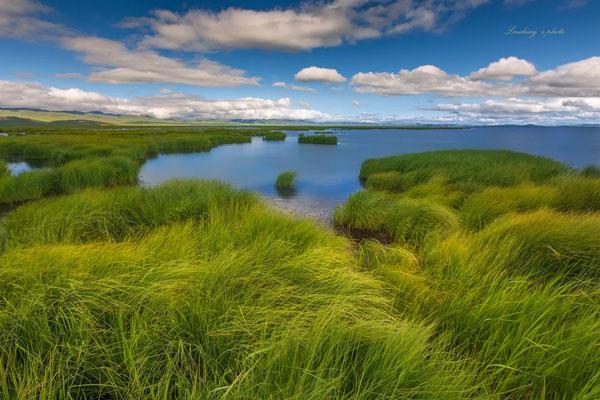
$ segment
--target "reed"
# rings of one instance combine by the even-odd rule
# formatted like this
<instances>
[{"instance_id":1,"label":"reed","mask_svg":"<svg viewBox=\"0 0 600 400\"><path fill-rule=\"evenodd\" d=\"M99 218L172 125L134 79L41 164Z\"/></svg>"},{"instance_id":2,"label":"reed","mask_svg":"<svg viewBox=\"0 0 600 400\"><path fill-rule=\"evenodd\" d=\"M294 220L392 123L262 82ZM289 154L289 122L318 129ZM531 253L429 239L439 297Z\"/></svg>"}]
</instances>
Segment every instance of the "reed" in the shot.
<instances>
[{"instance_id":1,"label":"reed","mask_svg":"<svg viewBox=\"0 0 600 400\"><path fill-rule=\"evenodd\" d=\"M303 144L312 144L333 145L337 145L338 140L336 135L308 135L300 134L298 137L298 143Z\"/></svg>"}]
</instances>

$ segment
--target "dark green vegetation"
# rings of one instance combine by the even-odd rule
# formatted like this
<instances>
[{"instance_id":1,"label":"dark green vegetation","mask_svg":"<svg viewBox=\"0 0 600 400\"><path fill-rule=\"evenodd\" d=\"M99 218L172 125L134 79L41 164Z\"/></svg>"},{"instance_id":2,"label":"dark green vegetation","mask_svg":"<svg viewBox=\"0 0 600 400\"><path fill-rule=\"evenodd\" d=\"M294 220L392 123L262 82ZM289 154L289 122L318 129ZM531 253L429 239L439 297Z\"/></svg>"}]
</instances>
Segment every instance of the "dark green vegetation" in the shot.
<instances>
[{"instance_id":1,"label":"dark green vegetation","mask_svg":"<svg viewBox=\"0 0 600 400\"><path fill-rule=\"evenodd\" d=\"M269 141L284 141L287 135L283 132L267 132L263 137L264 140Z\"/></svg>"},{"instance_id":2,"label":"dark green vegetation","mask_svg":"<svg viewBox=\"0 0 600 400\"><path fill-rule=\"evenodd\" d=\"M34 166L47 167L43 170L27 172L15 177L5 175L0 178L0 204L14 204L51 195L67 193L89 187L108 187L135 183L140 167L146 159L162 153L207 151L216 146L227 143L248 143L253 135L263 135L271 130L250 129L202 128L104 127L86 128L41 126L35 127L3 129L11 135L0 139L0 159L10 162L25 161Z\"/></svg>"},{"instance_id":3,"label":"dark green vegetation","mask_svg":"<svg viewBox=\"0 0 600 400\"><path fill-rule=\"evenodd\" d=\"M298 143L305 144L316 144L333 145L337 145L337 136L331 135L308 135L300 134L298 137Z\"/></svg>"},{"instance_id":4,"label":"dark green vegetation","mask_svg":"<svg viewBox=\"0 0 600 400\"><path fill-rule=\"evenodd\" d=\"M280 197L287 198L293 197L297 193L296 182L297 173L294 171L285 171L278 175L275 182L275 188Z\"/></svg>"},{"instance_id":5,"label":"dark green vegetation","mask_svg":"<svg viewBox=\"0 0 600 400\"><path fill-rule=\"evenodd\" d=\"M286 188L291 189L295 187L295 180L298 174L294 171L286 171L279 174L276 179L275 186L278 188Z\"/></svg>"},{"instance_id":6,"label":"dark green vegetation","mask_svg":"<svg viewBox=\"0 0 600 400\"><path fill-rule=\"evenodd\" d=\"M336 234L309 221L295 219L272 210L252 194L218 182L174 181L155 188L113 187L133 184L140 162L158 152L207 150L219 144L247 142L252 135L264 136L265 130L187 128L167 130L102 128L80 132L31 127L25 136L0 137L0 158L9 161L25 160L50 169L9 177L1 164L2 198L20 201L14 194L26 188L39 199L16 208L2 219L0 266L0 398L13 399L520 399L597 399L600 395L600 359L597 352L600 333L600 179L585 171L574 171L554 161L510 152L440 152L366 161L360 174L367 189L356 194L335 212L335 222L359 240Z\"/></svg>"}]
</instances>

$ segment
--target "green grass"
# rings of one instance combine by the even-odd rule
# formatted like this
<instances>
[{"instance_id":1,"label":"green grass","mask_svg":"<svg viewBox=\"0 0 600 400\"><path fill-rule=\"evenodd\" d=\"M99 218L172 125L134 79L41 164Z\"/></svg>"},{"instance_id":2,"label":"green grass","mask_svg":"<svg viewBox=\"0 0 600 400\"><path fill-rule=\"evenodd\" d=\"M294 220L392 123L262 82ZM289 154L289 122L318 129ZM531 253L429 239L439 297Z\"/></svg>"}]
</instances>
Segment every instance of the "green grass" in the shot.
<instances>
[{"instance_id":1,"label":"green grass","mask_svg":"<svg viewBox=\"0 0 600 400\"><path fill-rule=\"evenodd\" d=\"M541 157L508 151L484 150L459 150L457 151L438 151L389 157L385 158L368 160L363 163L360 173L360 178L364 183L371 174L394 171L400 173L400 180L406 189L425 182L436 176L444 177L447 181L447 185L465 192L474 192L490 186L511 186L526 181L541 183L568 170L566 166L556 161Z\"/></svg>"},{"instance_id":2,"label":"green grass","mask_svg":"<svg viewBox=\"0 0 600 400\"><path fill-rule=\"evenodd\" d=\"M53 195L68 193L91 187L108 187L136 183L138 171L138 164L124 157L102 157L68 162L62 166L54 169L27 172L14 176L0 176L0 204L16 204Z\"/></svg>"},{"instance_id":3,"label":"green grass","mask_svg":"<svg viewBox=\"0 0 600 400\"><path fill-rule=\"evenodd\" d=\"M308 221L278 213L252 194L212 181L173 181L154 188L125 187L138 170L135 154L148 155L144 145L128 155L114 153L118 146L109 141L92 150L86 145L62 148L68 160L51 169L22 174L10 193L30 190L42 197L55 195L17 207L2 219L0 261L0 398L15 399L396 399L596 399L600 397L600 359L597 355L600 330L600 213L597 208L598 178L547 159L508 152L439 152L367 161L362 170L366 187L335 210L334 222L348 237ZM192 148L208 138L199 140L181 137L150 148ZM32 140L61 140L58 133ZM138 139L147 142L152 135L146 132ZM49 145L50 155L61 147Z\"/></svg>"},{"instance_id":4,"label":"green grass","mask_svg":"<svg viewBox=\"0 0 600 400\"><path fill-rule=\"evenodd\" d=\"M356 270L349 242L309 222L294 220L268 210L252 196L216 183L175 182L156 189L117 189L102 192L94 191L29 205L12 213L7 224L7 247L0 259L2 308L0 312L0 388L4 398L242 398L421 398L466 398L480 390L463 363L445 350L446 341L434 338L431 324L401 319L392 312L390 299L380 281Z\"/></svg>"},{"instance_id":5,"label":"green grass","mask_svg":"<svg viewBox=\"0 0 600 400\"><path fill-rule=\"evenodd\" d=\"M333 145L337 145L337 136L331 135L308 135L300 134L298 137L298 143L303 144L314 144Z\"/></svg>"},{"instance_id":6,"label":"green grass","mask_svg":"<svg viewBox=\"0 0 600 400\"><path fill-rule=\"evenodd\" d=\"M263 140L268 141L283 141L285 140L287 136L285 132L268 132L263 136Z\"/></svg>"},{"instance_id":7,"label":"green grass","mask_svg":"<svg viewBox=\"0 0 600 400\"><path fill-rule=\"evenodd\" d=\"M278 188L283 189L291 189L295 188L295 183L297 175L297 172L293 171L284 171L278 175L275 182L275 186Z\"/></svg>"},{"instance_id":8,"label":"green grass","mask_svg":"<svg viewBox=\"0 0 600 400\"><path fill-rule=\"evenodd\" d=\"M598 202L600 180L590 173L580 173L551 160L510 152L478 151L447 151L400 156L364 162L360 175L367 189L351 196L334 214L334 224L358 238L357 258L364 269L388 284L397 312L406 318L436 322L435 334L448 339L453 353L469 360L469 369L491 395L511 399L592 399L600 396L600 359L596 356L600 325L600 216Z\"/></svg>"}]
</instances>

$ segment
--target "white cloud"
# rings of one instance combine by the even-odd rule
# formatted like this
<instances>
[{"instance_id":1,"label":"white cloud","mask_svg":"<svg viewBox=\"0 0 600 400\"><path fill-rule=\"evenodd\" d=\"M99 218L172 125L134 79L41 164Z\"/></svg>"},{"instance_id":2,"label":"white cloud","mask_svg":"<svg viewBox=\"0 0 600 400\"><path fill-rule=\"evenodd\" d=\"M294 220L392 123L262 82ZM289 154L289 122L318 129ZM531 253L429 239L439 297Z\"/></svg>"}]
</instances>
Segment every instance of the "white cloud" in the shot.
<instances>
[{"instance_id":1,"label":"white cloud","mask_svg":"<svg viewBox=\"0 0 600 400\"><path fill-rule=\"evenodd\" d=\"M542 72L531 78L528 83L530 94L542 96L555 96L600 97L600 57L597 56L586 59L562 65L550 70Z\"/></svg>"},{"instance_id":2,"label":"white cloud","mask_svg":"<svg viewBox=\"0 0 600 400\"><path fill-rule=\"evenodd\" d=\"M46 39L58 43L61 47L81 53L85 62L99 68L88 77L91 81L107 83L137 83L154 82L188 84L202 86L223 86L258 85L259 78L247 77L245 71L204 59L194 64L185 63L148 50L133 50L118 41L89 36L82 36L63 26L39 18L40 14L50 12L49 8L34 0L0 0L0 36L6 36L33 39Z\"/></svg>"},{"instance_id":3,"label":"white cloud","mask_svg":"<svg viewBox=\"0 0 600 400\"><path fill-rule=\"evenodd\" d=\"M429 109L449 113L459 120L466 121L492 123L532 123L547 124L570 123L598 123L600 119L600 98L561 98L533 99L511 98L500 100L487 100L481 103L447 103L437 104Z\"/></svg>"},{"instance_id":4,"label":"white cloud","mask_svg":"<svg viewBox=\"0 0 600 400\"><path fill-rule=\"evenodd\" d=\"M297 81L305 82L314 81L312 82L333 83L341 83L346 81L346 78L339 73L336 69L318 67L314 66L310 66L302 69L298 72L294 76Z\"/></svg>"},{"instance_id":5,"label":"white cloud","mask_svg":"<svg viewBox=\"0 0 600 400\"><path fill-rule=\"evenodd\" d=\"M327 2L305 2L299 7L282 9L256 10L230 7L219 12L197 9L181 14L165 10L156 10L151 17L126 19L121 26L129 28L149 27L154 33L145 37L142 44L148 47L157 48L200 51L236 48L260 48L293 51L307 50L315 48L336 46L348 42L417 30L430 31L441 29L463 17L470 10L485 4L488 0L428 0L424 1L402 0L335 0Z\"/></svg>"},{"instance_id":6,"label":"white cloud","mask_svg":"<svg viewBox=\"0 0 600 400\"><path fill-rule=\"evenodd\" d=\"M39 18L40 14L48 13L50 9L39 2L35 0L2 0L0 3L0 36L34 39L44 39L61 33L65 33L66 29L62 25L49 22Z\"/></svg>"},{"instance_id":7,"label":"white cloud","mask_svg":"<svg viewBox=\"0 0 600 400\"><path fill-rule=\"evenodd\" d=\"M535 66L528 61L511 56L512 57L502 58L497 61L491 63L486 67L482 68L477 71L470 74L467 78L474 80L500 80L509 81L518 76L533 76L537 73Z\"/></svg>"},{"instance_id":8,"label":"white cloud","mask_svg":"<svg viewBox=\"0 0 600 400\"><path fill-rule=\"evenodd\" d=\"M411 70L403 69L397 73L379 72L362 72L353 76L351 83L357 92L363 92L394 96L427 94L431 93L443 96L502 97L528 96L545 97L600 97L600 57L593 57L579 61L562 65L546 71L534 73L535 65L512 56L492 63L465 77L450 74L433 65L424 65ZM519 82L508 81L517 76L530 76ZM496 80L491 82L482 80Z\"/></svg>"},{"instance_id":9,"label":"white cloud","mask_svg":"<svg viewBox=\"0 0 600 400\"><path fill-rule=\"evenodd\" d=\"M61 74L56 74L53 76L59 79L79 79L83 78L83 75L79 73L59 73Z\"/></svg>"},{"instance_id":10,"label":"white cloud","mask_svg":"<svg viewBox=\"0 0 600 400\"><path fill-rule=\"evenodd\" d=\"M283 82L274 82L272 85L273 87L282 88L286 89L311 93L315 93L317 92L314 88L292 84L290 84Z\"/></svg>"},{"instance_id":11,"label":"white cloud","mask_svg":"<svg viewBox=\"0 0 600 400\"><path fill-rule=\"evenodd\" d=\"M449 74L434 65L424 65L411 70L402 69L398 73L376 72L359 73L353 76L351 83L358 92L373 93L383 95L415 95L427 93L434 93L445 96L479 96L494 92L499 95L499 91L507 91L509 87L500 88L490 83L470 80L464 77Z\"/></svg>"},{"instance_id":12,"label":"white cloud","mask_svg":"<svg viewBox=\"0 0 600 400\"><path fill-rule=\"evenodd\" d=\"M152 82L175 83L203 86L223 86L258 85L259 78L245 76L245 71L229 67L210 60L202 60L195 65L191 65L160 55L153 51L130 50L118 41L89 36L80 36L78 37L64 37L61 41L63 47L77 52L83 55L83 60L89 64L103 67L89 75L90 81L116 84L127 83L141 83Z\"/></svg>"},{"instance_id":13,"label":"white cloud","mask_svg":"<svg viewBox=\"0 0 600 400\"><path fill-rule=\"evenodd\" d=\"M101 112L118 114L145 115L161 118L208 119L224 120L237 119L273 119L327 121L335 118L331 115L312 109L303 107L297 108L293 107L290 98L270 99L247 97L238 99L218 100L210 100L191 95L169 91L162 91L160 95L140 97L131 99L117 98L75 88L63 89L43 86L37 83L26 83L6 81L0 81L0 106L14 108L35 108L56 111Z\"/></svg>"}]
</instances>

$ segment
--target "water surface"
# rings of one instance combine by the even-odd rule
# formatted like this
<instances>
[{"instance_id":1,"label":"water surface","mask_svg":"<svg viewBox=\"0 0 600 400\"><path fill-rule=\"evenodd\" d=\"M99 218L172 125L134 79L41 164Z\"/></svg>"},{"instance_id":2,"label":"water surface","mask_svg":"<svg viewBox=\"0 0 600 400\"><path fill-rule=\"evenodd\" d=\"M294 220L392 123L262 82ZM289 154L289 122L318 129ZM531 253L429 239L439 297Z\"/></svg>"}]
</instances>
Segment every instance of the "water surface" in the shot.
<instances>
[{"instance_id":1,"label":"water surface","mask_svg":"<svg viewBox=\"0 0 600 400\"><path fill-rule=\"evenodd\" d=\"M141 183L148 185L156 185L173 178L203 178L224 180L240 188L254 190L270 198L284 208L296 209L326 219L336 204L342 203L349 195L360 189L358 174L362 162L369 158L434 150L453 149L507 149L551 157L575 167L580 167L592 164L600 165L600 128L574 128L564 127L554 128L532 127L488 127L459 130L337 130L339 142L337 146L302 144L297 143L298 132L289 132L286 141L265 142L260 137L254 138L250 144L224 145L203 153L162 155L145 163L140 174ZM283 198L274 190L275 177L284 170L294 170L298 172L298 190L293 198Z\"/></svg>"},{"instance_id":2,"label":"water surface","mask_svg":"<svg viewBox=\"0 0 600 400\"><path fill-rule=\"evenodd\" d=\"M30 166L27 162L17 162L13 163L8 163L6 164L6 168L12 176L16 176L22 174L22 173L32 171L34 168Z\"/></svg>"}]
</instances>

